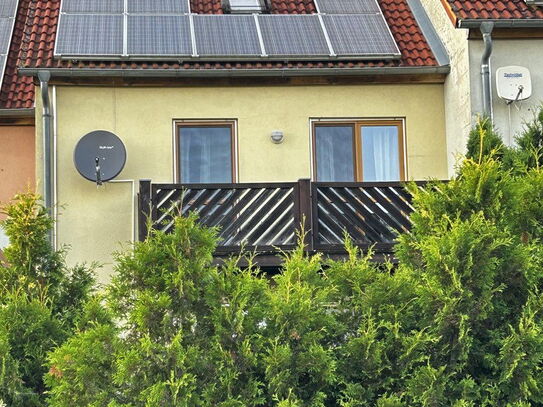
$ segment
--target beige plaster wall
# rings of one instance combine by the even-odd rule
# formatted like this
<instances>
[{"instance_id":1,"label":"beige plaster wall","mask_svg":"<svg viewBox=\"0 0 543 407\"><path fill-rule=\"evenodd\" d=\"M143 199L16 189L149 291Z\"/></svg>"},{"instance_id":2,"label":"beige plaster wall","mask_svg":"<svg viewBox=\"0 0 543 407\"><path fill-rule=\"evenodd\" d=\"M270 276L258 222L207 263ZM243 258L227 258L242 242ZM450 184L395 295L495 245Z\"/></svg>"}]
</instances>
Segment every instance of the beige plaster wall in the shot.
<instances>
[{"instance_id":1,"label":"beige plaster wall","mask_svg":"<svg viewBox=\"0 0 543 407\"><path fill-rule=\"evenodd\" d=\"M468 30L455 28L440 0L421 0L425 9L436 29L449 55L451 63L451 70L444 85L448 162L449 174L453 176L455 167L460 156L465 153L465 148L471 125L470 68L468 37Z\"/></svg>"},{"instance_id":2,"label":"beige plaster wall","mask_svg":"<svg viewBox=\"0 0 543 407\"><path fill-rule=\"evenodd\" d=\"M173 120L178 119L236 119L238 124L239 182L276 181L291 181L309 177L311 167L310 118L405 118L408 173L409 179L446 178L448 174L443 93L443 84L418 85L310 86L142 88L56 87L57 152L57 188L58 204L63 206L58 219L57 232L59 244L70 244L72 248L68 257L69 263L97 260L105 264L101 276L106 281L111 270L111 253L132 237L131 207L134 201L129 183L108 184L100 188L80 177L73 165L73 150L78 140L88 132L99 129L112 131L124 141L128 154L127 164L118 179L133 180L149 178L156 182L172 182L174 170L173 145ZM271 143L269 136L274 129L284 130L285 142L279 145Z\"/></svg>"}]
</instances>

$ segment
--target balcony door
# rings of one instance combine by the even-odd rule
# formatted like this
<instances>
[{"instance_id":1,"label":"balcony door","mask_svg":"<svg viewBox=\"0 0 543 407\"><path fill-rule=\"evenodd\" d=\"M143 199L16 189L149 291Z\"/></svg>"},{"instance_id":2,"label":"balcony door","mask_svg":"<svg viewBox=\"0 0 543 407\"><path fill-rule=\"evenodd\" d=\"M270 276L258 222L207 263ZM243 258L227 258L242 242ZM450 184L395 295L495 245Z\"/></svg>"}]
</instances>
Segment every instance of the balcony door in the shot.
<instances>
[{"instance_id":1,"label":"balcony door","mask_svg":"<svg viewBox=\"0 0 543 407\"><path fill-rule=\"evenodd\" d=\"M213 122L209 123L203 122L184 122L177 125L177 178L182 183L204 184L209 183L235 183L236 179L234 122Z\"/></svg>"},{"instance_id":2,"label":"balcony door","mask_svg":"<svg viewBox=\"0 0 543 407\"><path fill-rule=\"evenodd\" d=\"M403 121L368 121L316 122L313 127L314 155L314 172L316 180L322 182L377 182L405 180L405 166L403 136Z\"/></svg>"}]
</instances>

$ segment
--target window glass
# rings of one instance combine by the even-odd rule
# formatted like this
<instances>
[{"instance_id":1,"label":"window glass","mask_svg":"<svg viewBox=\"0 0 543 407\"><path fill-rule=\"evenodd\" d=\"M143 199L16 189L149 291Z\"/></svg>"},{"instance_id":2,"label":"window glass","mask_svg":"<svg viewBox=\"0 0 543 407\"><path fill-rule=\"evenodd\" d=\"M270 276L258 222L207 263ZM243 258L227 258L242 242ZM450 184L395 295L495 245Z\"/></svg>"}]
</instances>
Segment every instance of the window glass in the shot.
<instances>
[{"instance_id":1,"label":"window glass","mask_svg":"<svg viewBox=\"0 0 543 407\"><path fill-rule=\"evenodd\" d=\"M179 128L180 164L180 179L182 183L229 183L233 182L232 175L232 130L231 126L203 126L187 127L183 126Z\"/></svg>"},{"instance_id":2,"label":"window glass","mask_svg":"<svg viewBox=\"0 0 543 407\"><path fill-rule=\"evenodd\" d=\"M345 182L354 181L353 143L354 131L354 127L350 125L348 126L316 126L315 130L317 171L317 180L323 182Z\"/></svg>"},{"instance_id":3,"label":"window glass","mask_svg":"<svg viewBox=\"0 0 543 407\"><path fill-rule=\"evenodd\" d=\"M398 126L362 126L361 130L362 146L362 157L363 177L365 182L380 181L400 181L400 163L398 139Z\"/></svg>"}]
</instances>

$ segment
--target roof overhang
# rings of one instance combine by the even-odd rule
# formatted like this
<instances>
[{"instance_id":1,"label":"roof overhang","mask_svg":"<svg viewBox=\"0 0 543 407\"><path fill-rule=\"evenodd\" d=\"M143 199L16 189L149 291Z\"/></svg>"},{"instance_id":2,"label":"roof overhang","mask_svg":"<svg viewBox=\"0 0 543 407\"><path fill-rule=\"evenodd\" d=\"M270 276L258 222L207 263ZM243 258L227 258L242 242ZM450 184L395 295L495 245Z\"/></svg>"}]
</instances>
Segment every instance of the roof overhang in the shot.
<instances>
[{"instance_id":1,"label":"roof overhang","mask_svg":"<svg viewBox=\"0 0 543 407\"><path fill-rule=\"evenodd\" d=\"M495 28L543 28L543 19L459 19L457 23L457 28L464 28L468 29L475 28L479 28L483 22L493 22Z\"/></svg>"},{"instance_id":2,"label":"roof overhang","mask_svg":"<svg viewBox=\"0 0 543 407\"><path fill-rule=\"evenodd\" d=\"M19 68L19 75L26 76L36 76L41 71L49 71L52 77L83 78L98 78L109 77L132 78L207 78L214 77L218 78L239 77L282 77L321 76L355 76L398 75L433 75L438 74L447 75L450 71L450 65L444 66L420 67L375 67L353 68L296 68L274 69L149 69L108 69L98 68L94 69L84 68Z\"/></svg>"}]
</instances>

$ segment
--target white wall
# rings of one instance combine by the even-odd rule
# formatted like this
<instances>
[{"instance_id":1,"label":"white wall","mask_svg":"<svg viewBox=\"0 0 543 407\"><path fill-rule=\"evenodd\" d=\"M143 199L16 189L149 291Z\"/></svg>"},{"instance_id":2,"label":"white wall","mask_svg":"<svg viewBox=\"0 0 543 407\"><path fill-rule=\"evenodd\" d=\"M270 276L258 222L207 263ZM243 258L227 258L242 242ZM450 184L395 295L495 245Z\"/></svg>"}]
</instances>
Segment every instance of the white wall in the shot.
<instances>
[{"instance_id":1,"label":"white wall","mask_svg":"<svg viewBox=\"0 0 543 407\"><path fill-rule=\"evenodd\" d=\"M492 92L493 96L492 101L494 117L494 123L506 143L521 131L525 122L533 119L534 113L543 101L543 39L493 39L493 52L491 58ZM531 71L533 92L532 97L524 102L511 105L511 126L509 122L509 108L504 101L498 98L496 90L495 75L497 69L509 65L518 65L527 67ZM482 40L474 39L469 41L471 94L472 114L472 120L475 121L477 116L482 110L482 99L480 65L484 45Z\"/></svg>"},{"instance_id":2,"label":"white wall","mask_svg":"<svg viewBox=\"0 0 543 407\"><path fill-rule=\"evenodd\" d=\"M0 250L4 249L5 248L9 245L9 240L3 229L1 225L0 226Z\"/></svg>"},{"instance_id":3,"label":"white wall","mask_svg":"<svg viewBox=\"0 0 543 407\"><path fill-rule=\"evenodd\" d=\"M441 2L437 0L421 0L424 7L439 35L449 55L451 62L451 71L445 83L444 92L446 115L446 131L449 175L453 175L455 166L458 161L460 155L464 153L471 125L471 109L469 63L468 30L456 29L446 12Z\"/></svg>"}]
</instances>

